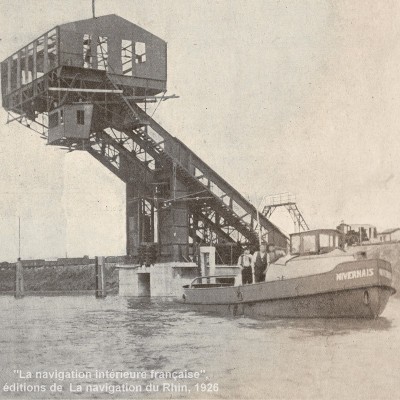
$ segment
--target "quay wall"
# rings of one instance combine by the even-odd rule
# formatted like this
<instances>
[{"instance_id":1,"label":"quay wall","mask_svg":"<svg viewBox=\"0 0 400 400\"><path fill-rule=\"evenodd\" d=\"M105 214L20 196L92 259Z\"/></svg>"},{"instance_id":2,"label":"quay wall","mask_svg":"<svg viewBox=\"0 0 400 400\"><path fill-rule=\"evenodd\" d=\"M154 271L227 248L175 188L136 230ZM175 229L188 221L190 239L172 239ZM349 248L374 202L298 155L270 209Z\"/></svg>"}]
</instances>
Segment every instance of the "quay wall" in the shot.
<instances>
[{"instance_id":1,"label":"quay wall","mask_svg":"<svg viewBox=\"0 0 400 400\"><path fill-rule=\"evenodd\" d=\"M95 290L95 269L94 265L83 265L79 266L56 266L46 267L24 268L24 289L29 292L76 291ZM108 294L118 294L118 271L114 264L106 264L105 269L106 289ZM10 292L14 290L15 268L0 268L0 292Z\"/></svg>"}]
</instances>

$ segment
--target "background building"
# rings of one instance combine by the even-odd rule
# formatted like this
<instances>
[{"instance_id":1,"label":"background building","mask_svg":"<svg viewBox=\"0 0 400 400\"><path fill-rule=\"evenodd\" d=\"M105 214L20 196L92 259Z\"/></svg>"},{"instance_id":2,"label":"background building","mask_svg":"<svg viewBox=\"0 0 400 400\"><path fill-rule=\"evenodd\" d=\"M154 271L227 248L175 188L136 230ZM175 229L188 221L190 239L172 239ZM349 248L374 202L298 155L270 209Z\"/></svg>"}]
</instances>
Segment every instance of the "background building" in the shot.
<instances>
[{"instance_id":1,"label":"background building","mask_svg":"<svg viewBox=\"0 0 400 400\"><path fill-rule=\"evenodd\" d=\"M377 241L377 231L376 227L370 224L347 224L342 221L341 220L341 224L337 226L337 229L345 236L344 241L349 245L358 244L362 242L372 242Z\"/></svg>"},{"instance_id":2,"label":"background building","mask_svg":"<svg viewBox=\"0 0 400 400\"><path fill-rule=\"evenodd\" d=\"M388 229L378 234L378 241L381 242L387 242L400 241L400 228L391 228L393 229Z\"/></svg>"}]
</instances>

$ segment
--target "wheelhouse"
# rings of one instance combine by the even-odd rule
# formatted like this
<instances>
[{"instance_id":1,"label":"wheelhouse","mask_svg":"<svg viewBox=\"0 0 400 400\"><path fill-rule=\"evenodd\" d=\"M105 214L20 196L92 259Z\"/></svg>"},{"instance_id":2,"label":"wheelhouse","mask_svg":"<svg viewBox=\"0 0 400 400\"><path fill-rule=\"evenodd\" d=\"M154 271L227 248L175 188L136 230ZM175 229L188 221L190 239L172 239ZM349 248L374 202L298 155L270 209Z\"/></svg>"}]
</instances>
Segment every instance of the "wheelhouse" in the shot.
<instances>
[{"instance_id":1,"label":"wheelhouse","mask_svg":"<svg viewBox=\"0 0 400 400\"><path fill-rule=\"evenodd\" d=\"M290 253L293 255L310 255L323 254L341 248L340 243L340 232L333 229L322 229L290 234Z\"/></svg>"}]
</instances>

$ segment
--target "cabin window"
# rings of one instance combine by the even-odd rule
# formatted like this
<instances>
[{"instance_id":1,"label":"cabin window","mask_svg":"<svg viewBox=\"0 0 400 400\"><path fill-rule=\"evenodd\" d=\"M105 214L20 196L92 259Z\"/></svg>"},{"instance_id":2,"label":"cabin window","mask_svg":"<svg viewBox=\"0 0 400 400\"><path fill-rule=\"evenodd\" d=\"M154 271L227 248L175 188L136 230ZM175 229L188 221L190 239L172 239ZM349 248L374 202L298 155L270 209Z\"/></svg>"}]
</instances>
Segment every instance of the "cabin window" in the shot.
<instances>
[{"instance_id":1,"label":"cabin window","mask_svg":"<svg viewBox=\"0 0 400 400\"><path fill-rule=\"evenodd\" d=\"M133 42L130 40L122 40L121 51L122 73L127 76L132 76L133 74Z\"/></svg>"},{"instance_id":2,"label":"cabin window","mask_svg":"<svg viewBox=\"0 0 400 400\"><path fill-rule=\"evenodd\" d=\"M85 123L84 118L84 110L77 110L77 124L82 125L86 124Z\"/></svg>"},{"instance_id":3,"label":"cabin window","mask_svg":"<svg viewBox=\"0 0 400 400\"><path fill-rule=\"evenodd\" d=\"M54 127L58 126L58 112L55 112L49 115L49 128L56 128Z\"/></svg>"},{"instance_id":4,"label":"cabin window","mask_svg":"<svg viewBox=\"0 0 400 400\"><path fill-rule=\"evenodd\" d=\"M33 43L32 43L28 45L27 50L26 58L27 66L27 83L33 82L31 81L35 78L33 78Z\"/></svg>"},{"instance_id":5,"label":"cabin window","mask_svg":"<svg viewBox=\"0 0 400 400\"><path fill-rule=\"evenodd\" d=\"M83 39L83 67L86 68L92 68L93 66L93 60L92 51L91 47L92 41L91 35L87 34L84 34Z\"/></svg>"},{"instance_id":6,"label":"cabin window","mask_svg":"<svg viewBox=\"0 0 400 400\"><path fill-rule=\"evenodd\" d=\"M136 42L135 45L135 63L138 64L146 62L146 44L142 42Z\"/></svg>"},{"instance_id":7,"label":"cabin window","mask_svg":"<svg viewBox=\"0 0 400 400\"><path fill-rule=\"evenodd\" d=\"M27 77L28 79L26 68L26 48L22 49L19 53L20 55L20 62L21 80L21 84L23 85L27 83Z\"/></svg>"},{"instance_id":8,"label":"cabin window","mask_svg":"<svg viewBox=\"0 0 400 400\"><path fill-rule=\"evenodd\" d=\"M18 60L18 56L19 55L15 54L12 56L11 63L11 90L13 90L17 89L17 74L18 66L17 68Z\"/></svg>"},{"instance_id":9,"label":"cabin window","mask_svg":"<svg viewBox=\"0 0 400 400\"><path fill-rule=\"evenodd\" d=\"M27 84L33 81L33 44L31 43L30 45L20 51L20 61L21 79L21 83L23 84Z\"/></svg>"},{"instance_id":10,"label":"cabin window","mask_svg":"<svg viewBox=\"0 0 400 400\"><path fill-rule=\"evenodd\" d=\"M304 235L303 238L303 252L306 253L316 252L316 236L314 235Z\"/></svg>"},{"instance_id":11,"label":"cabin window","mask_svg":"<svg viewBox=\"0 0 400 400\"><path fill-rule=\"evenodd\" d=\"M8 89L8 59L1 64L1 87L2 93L7 94L8 94L9 90Z\"/></svg>"},{"instance_id":12,"label":"cabin window","mask_svg":"<svg viewBox=\"0 0 400 400\"><path fill-rule=\"evenodd\" d=\"M37 78L42 77L44 74L44 38L43 36L36 40L36 70Z\"/></svg>"},{"instance_id":13,"label":"cabin window","mask_svg":"<svg viewBox=\"0 0 400 400\"><path fill-rule=\"evenodd\" d=\"M108 38L105 36L100 36L98 37L97 48L97 68L101 70L108 70Z\"/></svg>"},{"instance_id":14,"label":"cabin window","mask_svg":"<svg viewBox=\"0 0 400 400\"><path fill-rule=\"evenodd\" d=\"M291 245L291 253L294 254L300 253L300 236L292 236Z\"/></svg>"},{"instance_id":15,"label":"cabin window","mask_svg":"<svg viewBox=\"0 0 400 400\"><path fill-rule=\"evenodd\" d=\"M52 31L48 33L47 45L48 59L48 64L49 70L51 70L57 67L57 33L56 29L53 29Z\"/></svg>"},{"instance_id":16,"label":"cabin window","mask_svg":"<svg viewBox=\"0 0 400 400\"><path fill-rule=\"evenodd\" d=\"M325 248L334 246L333 245L333 240L332 236L331 236L327 234L320 234L319 238L320 240L320 248Z\"/></svg>"}]
</instances>

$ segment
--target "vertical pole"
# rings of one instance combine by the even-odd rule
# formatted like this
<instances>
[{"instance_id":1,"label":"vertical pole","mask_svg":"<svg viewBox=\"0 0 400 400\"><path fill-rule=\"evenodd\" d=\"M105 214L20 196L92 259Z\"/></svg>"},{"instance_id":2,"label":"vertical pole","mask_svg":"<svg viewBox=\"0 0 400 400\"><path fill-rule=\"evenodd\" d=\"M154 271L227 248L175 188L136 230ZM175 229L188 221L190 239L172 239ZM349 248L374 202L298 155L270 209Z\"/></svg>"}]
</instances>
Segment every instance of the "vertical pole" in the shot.
<instances>
[{"instance_id":1,"label":"vertical pole","mask_svg":"<svg viewBox=\"0 0 400 400\"><path fill-rule=\"evenodd\" d=\"M209 267L209 273L211 276L215 276L216 274L215 254L215 247L209 247L208 249ZM210 283L216 283L216 278L211 278L210 281Z\"/></svg>"},{"instance_id":2,"label":"vertical pole","mask_svg":"<svg viewBox=\"0 0 400 400\"><path fill-rule=\"evenodd\" d=\"M98 295L98 258L99 257L95 256L95 296L97 299Z\"/></svg>"},{"instance_id":3,"label":"vertical pole","mask_svg":"<svg viewBox=\"0 0 400 400\"><path fill-rule=\"evenodd\" d=\"M261 227L259 214L259 210L257 208L257 220L258 224L259 236L259 246L261 246L262 240L262 232Z\"/></svg>"},{"instance_id":4,"label":"vertical pole","mask_svg":"<svg viewBox=\"0 0 400 400\"><path fill-rule=\"evenodd\" d=\"M15 292L14 297L17 299L22 298L24 295L24 291L23 272L23 268L22 263L20 259L19 258L16 264L15 277Z\"/></svg>"},{"instance_id":5,"label":"vertical pole","mask_svg":"<svg viewBox=\"0 0 400 400\"><path fill-rule=\"evenodd\" d=\"M205 254L200 247L199 253L200 259L201 275L202 277L206 276L206 258Z\"/></svg>"},{"instance_id":6,"label":"vertical pole","mask_svg":"<svg viewBox=\"0 0 400 400\"><path fill-rule=\"evenodd\" d=\"M262 242L262 230L260 222L259 208L260 209L263 202L265 198L265 196L263 196L256 211L257 211L257 219L259 235L259 246L261 246Z\"/></svg>"},{"instance_id":7,"label":"vertical pole","mask_svg":"<svg viewBox=\"0 0 400 400\"><path fill-rule=\"evenodd\" d=\"M97 255L95 258L95 297L98 298L99 298L99 261Z\"/></svg>"},{"instance_id":8,"label":"vertical pole","mask_svg":"<svg viewBox=\"0 0 400 400\"><path fill-rule=\"evenodd\" d=\"M18 227L18 239L19 237L18 246L18 260L22 259L21 258L21 236L20 232L21 234L20 223L20 217L18 217L19 226Z\"/></svg>"},{"instance_id":9,"label":"vertical pole","mask_svg":"<svg viewBox=\"0 0 400 400\"><path fill-rule=\"evenodd\" d=\"M95 18L95 0L92 0L92 10L93 18Z\"/></svg>"},{"instance_id":10,"label":"vertical pole","mask_svg":"<svg viewBox=\"0 0 400 400\"><path fill-rule=\"evenodd\" d=\"M104 298L106 297L105 282L105 257L100 257L100 263L101 281L101 297Z\"/></svg>"},{"instance_id":11,"label":"vertical pole","mask_svg":"<svg viewBox=\"0 0 400 400\"><path fill-rule=\"evenodd\" d=\"M96 298L104 298L106 297L105 284L104 273L105 261L105 257L95 257L95 282L96 286L95 295Z\"/></svg>"}]
</instances>

